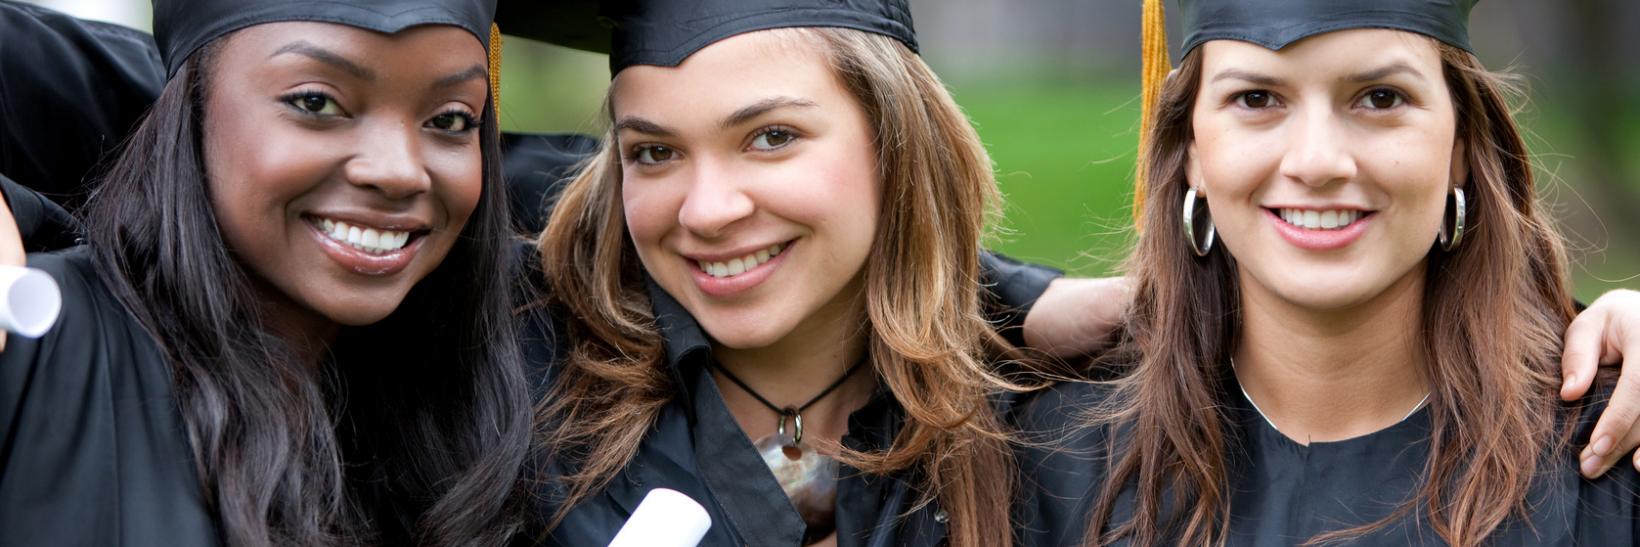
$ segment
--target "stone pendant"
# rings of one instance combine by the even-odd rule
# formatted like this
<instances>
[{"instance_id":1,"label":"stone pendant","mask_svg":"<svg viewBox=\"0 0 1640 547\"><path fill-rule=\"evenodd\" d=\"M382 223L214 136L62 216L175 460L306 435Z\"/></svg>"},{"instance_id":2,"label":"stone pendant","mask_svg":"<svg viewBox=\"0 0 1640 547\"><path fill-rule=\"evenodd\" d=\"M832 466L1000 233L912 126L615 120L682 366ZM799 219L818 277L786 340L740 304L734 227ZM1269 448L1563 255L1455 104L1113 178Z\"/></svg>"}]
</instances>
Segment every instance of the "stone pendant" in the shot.
<instances>
[{"instance_id":1,"label":"stone pendant","mask_svg":"<svg viewBox=\"0 0 1640 547\"><path fill-rule=\"evenodd\" d=\"M755 446L790 500L807 525L804 540L805 545L820 541L835 531L835 512L837 480L839 465L836 460L811 449L805 449L787 435L775 433L756 441Z\"/></svg>"}]
</instances>

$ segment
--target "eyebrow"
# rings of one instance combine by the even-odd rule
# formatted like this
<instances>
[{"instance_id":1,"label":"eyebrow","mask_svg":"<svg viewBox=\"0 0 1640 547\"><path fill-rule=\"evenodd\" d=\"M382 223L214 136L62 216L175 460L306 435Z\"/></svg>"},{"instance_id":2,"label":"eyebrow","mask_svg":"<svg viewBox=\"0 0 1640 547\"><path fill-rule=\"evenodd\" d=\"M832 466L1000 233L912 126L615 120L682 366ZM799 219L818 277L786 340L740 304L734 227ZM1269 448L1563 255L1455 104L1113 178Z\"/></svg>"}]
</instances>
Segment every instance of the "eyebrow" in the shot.
<instances>
[{"instance_id":1,"label":"eyebrow","mask_svg":"<svg viewBox=\"0 0 1640 547\"><path fill-rule=\"evenodd\" d=\"M1420 80L1426 80L1423 74L1406 63L1399 61L1386 66L1342 77L1343 81L1360 83L1380 80L1396 74L1405 74ZM1275 87L1284 83L1280 79L1254 72L1236 69L1228 69L1217 74L1211 81L1216 82L1227 79L1237 79L1246 81L1257 85Z\"/></svg>"},{"instance_id":2,"label":"eyebrow","mask_svg":"<svg viewBox=\"0 0 1640 547\"><path fill-rule=\"evenodd\" d=\"M268 57L271 58L286 54L298 54L331 65L360 79L369 81L377 79L375 73L369 69L345 58L340 55L305 41L296 41L281 47Z\"/></svg>"},{"instance_id":3,"label":"eyebrow","mask_svg":"<svg viewBox=\"0 0 1640 547\"><path fill-rule=\"evenodd\" d=\"M774 110L793 107L800 108L811 108L819 105L815 102L804 99L780 96L764 99L740 109L726 117L720 122L719 126L726 129L740 125Z\"/></svg>"},{"instance_id":4,"label":"eyebrow","mask_svg":"<svg viewBox=\"0 0 1640 547\"><path fill-rule=\"evenodd\" d=\"M793 107L804 108L815 107L819 104L809 100L789 97L773 97L764 99L735 111L721 120L719 126L725 129L738 126L774 110ZM614 126L615 132L632 131L662 137L672 137L676 134L671 130L655 122L637 116L626 116L617 121Z\"/></svg>"},{"instance_id":5,"label":"eyebrow","mask_svg":"<svg viewBox=\"0 0 1640 547\"><path fill-rule=\"evenodd\" d=\"M675 136L672 131L654 122L638 117L629 116L619 119L614 127L616 132L629 131L633 131L649 135L669 138Z\"/></svg>"},{"instance_id":6,"label":"eyebrow","mask_svg":"<svg viewBox=\"0 0 1640 547\"><path fill-rule=\"evenodd\" d=\"M488 70L484 67L476 64L458 73L443 77L433 83L433 87L438 88L450 87L471 80L487 80L489 75Z\"/></svg>"},{"instance_id":7,"label":"eyebrow","mask_svg":"<svg viewBox=\"0 0 1640 547\"><path fill-rule=\"evenodd\" d=\"M1380 80L1395 74L1405 74L1420 80L1426 80L1423 74L1404 62L1399 61L1380 68L1362 72L1346 77L1345 81L1358 82L1366 82Z\"/></svg>"},{"instance_id":8,"label":"eyebrow","mask_svg":"<svg viewBox=\"0 0 1640 547\"><path fill-rule=\"evenodd\" d=\"M1228 69L1219 73L1210 82L1216 82L1228 79L1237 79L1246 81L1256 85L1273 87L1281 85L1282 80L1270 76L1249 71L1237 69Z\"/></svg>"}]
</instances>

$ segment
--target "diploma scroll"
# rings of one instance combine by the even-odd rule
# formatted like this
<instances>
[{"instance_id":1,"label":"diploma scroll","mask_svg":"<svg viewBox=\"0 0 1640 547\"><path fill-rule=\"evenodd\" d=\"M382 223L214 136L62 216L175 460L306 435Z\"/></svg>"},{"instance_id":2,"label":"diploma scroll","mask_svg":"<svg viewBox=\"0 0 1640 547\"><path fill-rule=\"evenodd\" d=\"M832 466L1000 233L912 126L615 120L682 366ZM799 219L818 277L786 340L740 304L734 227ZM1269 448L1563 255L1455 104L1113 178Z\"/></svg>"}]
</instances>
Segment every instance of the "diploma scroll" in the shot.
<instances>
[{"instance_id":1,"label":"diploma scroll","mask_svg":"<svg viewBox=\"0 0 1640 547\"><path fill-rule=\"evenodd\" d=\"M45 334L55 324L61 309L61 296L59 288L54 279L41 270L17 266L0 266L0 329L26 337L36 338Z\"/></svg>"},{"instance_id":2,"label":"diploma scroll","mask_svg":"<svg viewBox=\"0 0 1640 547\"><path fill-rule=\"evenodd\" d=\"M671 489L655 488L648 493L611 542L608 547L696 547L711 525L711 519L704 507L686 495Z\"/></svg>"}]
</instances>

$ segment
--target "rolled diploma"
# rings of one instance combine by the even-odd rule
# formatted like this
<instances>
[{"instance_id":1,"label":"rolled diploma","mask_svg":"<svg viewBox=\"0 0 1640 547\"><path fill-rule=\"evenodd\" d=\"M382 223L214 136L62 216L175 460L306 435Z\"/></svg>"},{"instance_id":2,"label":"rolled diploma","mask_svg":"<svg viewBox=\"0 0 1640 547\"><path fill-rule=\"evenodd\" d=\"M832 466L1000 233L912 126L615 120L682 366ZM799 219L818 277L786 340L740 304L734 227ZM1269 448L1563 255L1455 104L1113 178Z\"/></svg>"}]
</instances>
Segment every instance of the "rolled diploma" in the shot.
<instances>
[{"instance_id":1,"label":"rolled diploma","mask_svg":"<svg viewBox=\"0 0 1640 547\"><path fill-rule=\"evenodd\" d=\"M711 519L704 507L688 496L678 491L657 487L648 493L610 543L608 547L696 547L711 525Z\"/></svg>"},{"instance_id":2,"label":"rolled diploma","mask_svg":"<svg viewBox=\"0 0 1640 547\"><path fill-rule=\"evenodd\" d=\"M61 296L59 288L54 279L41 270L18 266L0 266L0 329L26 337L37 338L45 334L55 324L61 309Z\"/></svg>"}]
</instances>

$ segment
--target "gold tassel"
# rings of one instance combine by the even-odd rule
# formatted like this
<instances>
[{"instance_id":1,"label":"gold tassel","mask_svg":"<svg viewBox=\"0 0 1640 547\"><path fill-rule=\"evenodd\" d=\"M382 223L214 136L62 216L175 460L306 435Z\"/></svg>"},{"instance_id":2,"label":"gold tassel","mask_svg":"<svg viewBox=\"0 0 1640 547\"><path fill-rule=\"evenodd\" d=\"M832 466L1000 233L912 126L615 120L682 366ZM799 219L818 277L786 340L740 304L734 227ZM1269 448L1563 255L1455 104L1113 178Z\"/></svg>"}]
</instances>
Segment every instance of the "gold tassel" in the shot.
<instances>
[{"instance_id":1,"label":"gold tassel","mask_svg":"<svg viewBox=\"0 0 1640 547\"><path fill-rule=\"evenodd\" d=\"M1169 57L1162 0L1144 0L1142 31L1142 86L1140 132L1136 180L1134 194L1133 214L1137 225L1144 206L1148 180L1148 158L1150 154L1150 140L1160 91L1171 68Z\"/></svg>"},{"instance_id":2,"label":"gold tassel","mask_svg":"<svg viewBox=\"0 0 1640 547\"><path fill-rule=\"evenodd\" d=\"M501 86L500 81L502 49L502 36L498 26L493 23L490 32L488 58L492 113L496 118L495 126L499 128L500 120L499 111Z\"/></svg>"}]
</instances>

